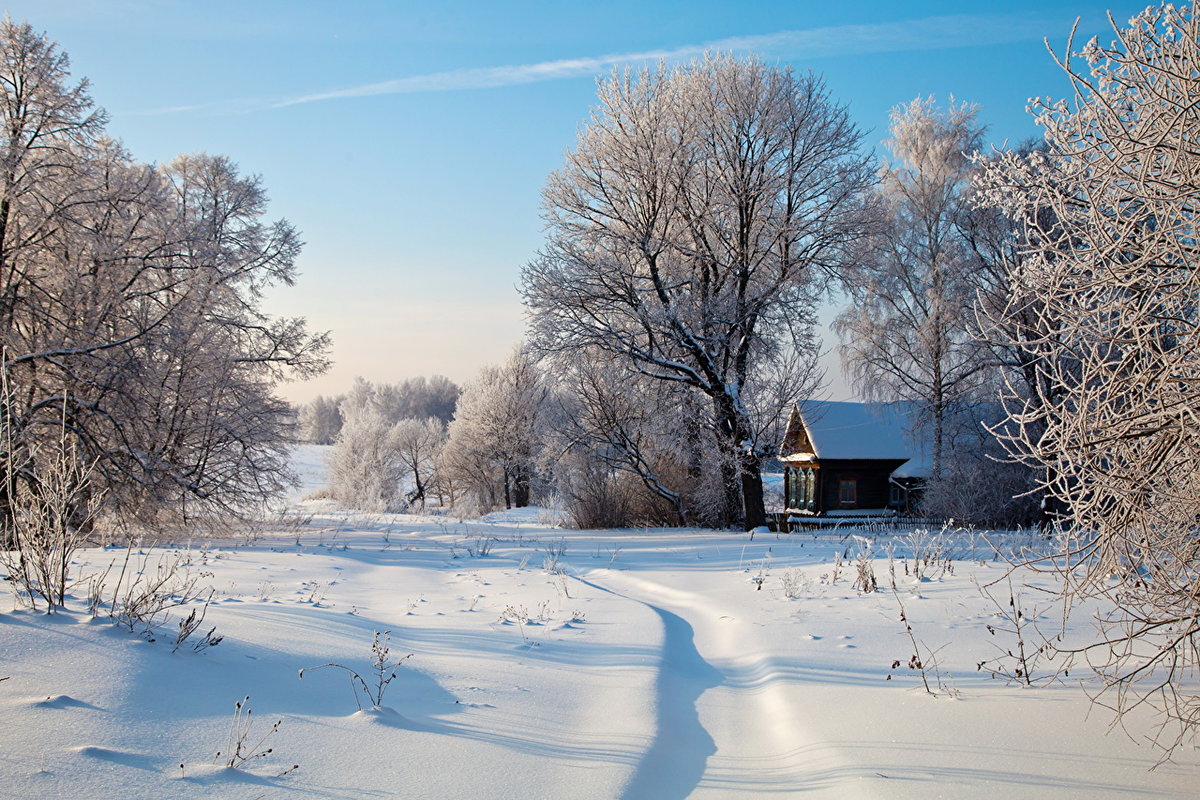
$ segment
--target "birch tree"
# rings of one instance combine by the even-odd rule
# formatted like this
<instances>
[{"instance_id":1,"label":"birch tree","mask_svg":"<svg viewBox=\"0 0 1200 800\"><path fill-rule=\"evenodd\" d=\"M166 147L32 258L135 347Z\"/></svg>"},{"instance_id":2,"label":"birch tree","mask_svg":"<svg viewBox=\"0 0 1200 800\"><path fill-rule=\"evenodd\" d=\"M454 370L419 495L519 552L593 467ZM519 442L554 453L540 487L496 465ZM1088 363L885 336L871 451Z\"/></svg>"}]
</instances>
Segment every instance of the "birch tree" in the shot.
<instances>
[{"instance_id":1,"label":"birch tree","mask_svg":"<svg viewBox=\"0 0 1200 800\"><path fill-rule=\"evenodd\" d=\"M1123 712L1141 704L1153 704L1178 725L1162 730L1168 747L1195 733L1200 717L1200 700L1188 683L1200 665L1200 608L1196 579L1200 566L1196 535L1200 506L1200 334L1196 175L1200 175L1200 109L1200 28L1191 8L1166 5L1147 9L1123 28L1113 23L1115 40L1104 46L1096 39L1058 61L1075 88L1072 102L1036 104L1037 121L1045 130L1046 150L1025 159L1012 154L985 165L987 197L1021 223L1021 268L1010 272L1014 304L1038 317L1032 329L1046 332L1029 343L1050 396L1015 398L1008 444L1014 454L1044 469L1044 488L1066 506L1066 528L1061 555L1052 561L1072 596L1104 598L1103 639L1083 651L1113 689L1114 707Z\"/></svg>"},{"instance_id":2,"label":"birch tree","mask_svg":"<svg viewBox=\"0 0 1200 800\"><path fill-rule=\"evenodd\" d=\"M599 103L562 168L550 176L542 195L549 236L541 255L523 270L523 295L531 316L532 346L544 353L576 353L591 347L620 358L652 379L681 384L703 395L709 408L706 418L724 454L723 522L755 527L764 523L760 465L763 454L745 399L757 362L791 344L790 333L812 321L813 292L844 263L847 244L860 234L863 192L872 180L867 161L859 151L860 133L830 98L821 78L719 54L689 64L615 74L599 86Z\"/></svg>"},{"instance_id":3,"label":"birch tree","mask_svg":"<svg viewBox=\"0 0 1200 800\"><path fill-rule=\"evenodd\" d=\"M973 262L961 228L971 209L968 190L974 166L969 156L980 148L984 131L974 106L952 103L945 111L937 108L932 98L919 98L892 111L891 138L885 143L893 155L880 169L879 202L880 224L861 250L858 263L845 284L853 303L837 318L834 326L842 340L841 355L856 390L868 399L880 401L909 400L919 408L930 432L933 479L941 477L948 452L947 416L977 386L981 369L987 364L986 351L971 334L972 310L976 287Z\"/></svg>"}]
</instances>

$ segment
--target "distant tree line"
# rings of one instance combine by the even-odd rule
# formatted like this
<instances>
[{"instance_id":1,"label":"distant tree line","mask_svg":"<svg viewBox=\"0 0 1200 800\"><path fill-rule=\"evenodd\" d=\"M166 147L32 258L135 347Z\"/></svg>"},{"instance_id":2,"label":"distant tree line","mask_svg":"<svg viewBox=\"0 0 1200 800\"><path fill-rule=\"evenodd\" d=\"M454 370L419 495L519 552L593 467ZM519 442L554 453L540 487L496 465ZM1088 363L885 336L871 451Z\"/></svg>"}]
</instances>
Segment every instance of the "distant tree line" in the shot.
<instances>
[{"instance_id":1,"label":"distant tree line","mask_svg":"<svg viewBox=\"0 0 1200 800\"><path fill-rule=\"evenodd\" d=\"M423 510L429 493L436 493L446 506L445 495L434 469L446 441L446 426L454 416L460 393L459 387L443 376L410 378L398 384L373 384L359 377L348 394L329 398L318 396L299 409L300 439L316 444L334 444L328 463L331 497L347 507L376 511Z\"/></svg>"},{"instance_id":2,"label":"distant tree line","mask_svg":"<svg viewBox=\"0 0 1200 800\"><path fill-rule=\"evenodd\" d=\"M372 396L382 415L393 422L405 419L435 418L445 425L452 419L461 389L446 377L437 375L427 378L422 376L405 380L397 384L373 385L358 377L350 394L327 397L319 395L299 408L299 440L315 444L329 445L336 442L344 421L342 406L348 402L355 406L361 406L363 396Z\"/></svg>"}]
</instances>

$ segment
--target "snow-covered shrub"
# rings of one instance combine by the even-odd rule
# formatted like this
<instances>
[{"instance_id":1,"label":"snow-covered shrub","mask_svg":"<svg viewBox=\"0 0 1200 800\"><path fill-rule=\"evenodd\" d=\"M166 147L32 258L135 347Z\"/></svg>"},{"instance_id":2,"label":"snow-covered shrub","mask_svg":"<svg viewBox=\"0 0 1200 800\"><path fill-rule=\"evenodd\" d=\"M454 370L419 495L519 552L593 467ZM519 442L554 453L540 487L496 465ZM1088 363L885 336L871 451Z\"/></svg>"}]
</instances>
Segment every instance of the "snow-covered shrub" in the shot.
<instances>
[{"instance_id":1,"label":"snow-covered shrub","mask_svg":"<svg viewBox=\"0 0 1200 800\"><path fill-rule=\"evenodd\" d=\"M1030 492L1034 489L1030 469L1018 464L990 461L970 456L951 459L940 477L927 480L916 513L923 518L954 520L955 524L1002 528L1029 526L1038 517L1038 499Z\"/></svg>"},{"instance_id":2,"label":"snow-covered shrub","mask_svg":"<svg viewBox=\"0 0 1200 800\"><path fill-rule=\"evenodd\" d=\"M865 593L874 593L878 586L874 570L874 554L873 547L870 541L864 537L855 536L859 544L859 552L855 566L856 573L854 588Z\"/></svg>"},{"instance_id":3,"label":"snow-covered shrub","mask_svg":"<svg viewBox=\"0 0 1200 800\"><path fill-rule=\"evenodd\" d=\"M354 410L347 416L336 444L329 458L328 469L330 488L336 501L346 507L375 512L404 510L401 484L406 467L399 451L394 445L392 433L393 426L380 412L369 406Z\"/></svg>"},{"instance_id":4,"label":"snow-covered shrub","mask_svg":"<svg viewBox=\"0 0 1200 800\"><path fill-rule=\"evenodd\" d=\"M670 502L647 488L639 476L626 472L615 471L603 463L590 457L586 451L578 451L559 460L555 477L557 490L570 525L582 529L597 529L671 525L678 524L678 519Z\"/></svg>"},{"instance_id":5,"label":"snow-covered shrub","mask_svg":"<svg viewBox=\"0 0 1200 800\"><path fill-rule=\"evenodd\" d=\"M797 569L788 569L779 576L781 587L786 598L790 600L799 599L811 590L811 581L806 574Z\"/></svg>"},{"instance_id":6,"label":"snow-covered shrub","mask_svg":"<svg viewBox=\"0 0 1200 800\"><path fill-rule=\"evenodd\" d=\"M171 609L202 601L207 604L212 595L212 588L201 583L202 575L191 572L187 558L183 552L160 552L155 567L150 567L150 555L146 552L135 558L131 547L126 549L124 561L115 583L110 590L112 599L109 605L109 617L114 623L142 636L152 639L158 626L165 621L165 614Z\"/></svg>"},{"instance_id":7,"label":"snow-covered shrub","mask_svg":"<svg viewBox=\"0 0 1200 800\"><path fill-rule=\"evenodd\" d=\"M6 473L9 484L3 488L9 504L0 545L0 563L19 599L36 608L40 597L49 612L64 606L72 559L77 549L85 543L99 511L103 494L92 487L92 467L82 462L75 443L64 436L61 440L43 447L35 444L24 449L24 465L20 468L28 474L36 472L40 477L19 491L14 491L15 470L10 468ZM7 426L3 427L5 450L10 454L14 450Z\"/></svg>"}]
</instances>

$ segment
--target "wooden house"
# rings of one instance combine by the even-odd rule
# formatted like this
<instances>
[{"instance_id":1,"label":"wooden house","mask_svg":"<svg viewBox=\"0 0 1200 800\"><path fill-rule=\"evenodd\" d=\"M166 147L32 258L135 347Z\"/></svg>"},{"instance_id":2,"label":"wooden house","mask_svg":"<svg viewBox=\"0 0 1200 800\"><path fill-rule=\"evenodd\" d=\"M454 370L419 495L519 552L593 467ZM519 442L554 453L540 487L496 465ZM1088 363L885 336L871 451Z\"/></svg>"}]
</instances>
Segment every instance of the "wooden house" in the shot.
<instances>
[{"instance_id":1,"label":"wooden house","mask_svg":"<svg viewBox=\"0 0 1200 800\"><path fill-rule=\"evenodd\" d=\"M868 405L863 403L810 401L792 410L780 453L784 474L785 513L792 515L859 515L907 512L927 470L920 448L912 443L907 405L899 404Z\"/></svg>"}]
</instances>

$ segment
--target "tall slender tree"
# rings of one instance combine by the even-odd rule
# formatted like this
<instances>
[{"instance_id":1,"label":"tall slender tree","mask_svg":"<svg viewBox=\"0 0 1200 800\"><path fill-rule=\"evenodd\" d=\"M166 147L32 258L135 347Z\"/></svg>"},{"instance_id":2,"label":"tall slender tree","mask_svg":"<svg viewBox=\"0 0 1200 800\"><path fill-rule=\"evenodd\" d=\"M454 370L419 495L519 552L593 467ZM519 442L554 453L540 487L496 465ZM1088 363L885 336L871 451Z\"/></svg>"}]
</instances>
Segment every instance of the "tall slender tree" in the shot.
<instances>
[{"instance_id":1,"label":"tall slender tree","mask_svg":"<svg viewBox=\"0 0 1200 800\"><path fill-rule=\"evenodd\" d=\"M853 302L834 322L842 341L841 354L856 389L870 400L905 400L916 404L929 427L934 478L941 476L948 449L948 418L954 407L976 387L988 353L970 333L975 292L974 263L963 234L963 224L970 211L969 188L974 166L970 157L981 145L984 131L974 106L952 103L945 111L937 108L932 98L920 98L896 108L892 114L891 138L886 143L893 157L880 168L880 184L876 192L880 219L873 235L863 242L857 264L844 284Z\"/></svg>"}]
</instances>

